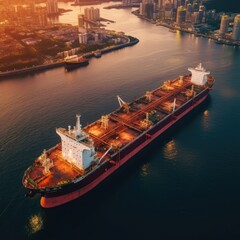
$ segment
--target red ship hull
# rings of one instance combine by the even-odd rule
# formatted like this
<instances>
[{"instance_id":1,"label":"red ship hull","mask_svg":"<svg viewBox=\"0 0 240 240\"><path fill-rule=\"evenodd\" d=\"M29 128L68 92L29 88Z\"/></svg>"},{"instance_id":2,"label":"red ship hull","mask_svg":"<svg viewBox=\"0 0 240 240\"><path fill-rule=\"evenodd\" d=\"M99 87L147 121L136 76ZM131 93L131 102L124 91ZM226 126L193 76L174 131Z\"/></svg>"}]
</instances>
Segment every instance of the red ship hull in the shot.
<instances>
[{"instance_id":1,"label":"red ship hull","mask_svg":"<svg viewBox=\"0 0 240 240\"><path fill-rule=\"evenodd\" d=\"M145 136L141 139L131 146L130 145L131 151L125 150L127 152L122 151L120 158L120 153L115 156L115 164L112 164L111 167L104 169L107 170L97 176L92 181L76 190L66 193L62 193L62 195L54 196L51 194L41 197L40 203L42 207L46 208L50 208L58 206L66 203L76 199L85 194L94 188L106 178L114 172L121 166L125 163L144 148L163 133L180 120L199 105L206 99L208 95L209 89L206 89L189 102L182 108L177 110L174 114L169 115L167 119L160 124L150 130Z\"/></svg>"}]
</instances>

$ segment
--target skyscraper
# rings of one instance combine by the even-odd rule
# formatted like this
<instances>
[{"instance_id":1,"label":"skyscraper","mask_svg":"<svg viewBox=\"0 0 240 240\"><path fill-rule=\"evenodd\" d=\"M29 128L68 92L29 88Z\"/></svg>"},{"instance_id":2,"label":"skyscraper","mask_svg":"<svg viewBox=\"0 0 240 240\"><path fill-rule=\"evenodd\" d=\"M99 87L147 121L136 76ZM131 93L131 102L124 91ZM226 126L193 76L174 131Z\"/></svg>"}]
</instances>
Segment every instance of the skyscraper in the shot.
<instances>
[{"instance_id":1,"label":"skyscraper","mask_svg":"<svg viewBox=\"0 0 240 240\"><path fill-rule=\"evenodd\" d=\"M86 44L88 40L87 35L87 33L80 33L78 34L79 40L79 44Z\"/></svg>"},{"instance_id":2,"label":"skyscraper","mask_svg":"<svg viewBox=\"0 0 240 240\"><path fill-rule=\"evenodd\" d=\"M234 21L233 27L232 38L234 40L240 40L240 14L239 14L235 16Z\"/></svg>"},{"instance_id":3,"label":"skyscraper","mask_svg":"<svg viewBox=\"0 0 240 240\"><path fill-rule=\"evenodd\" d=\"M99 8L95 8L91 7L92 8L88 8L84 9L84 17L89 20L93 20L94 21L99 20L100 16L100 12Z\"/></svg>"},{"instance_id":4,"label":"skyscraper","mask_svg":"<svg viewBox=\"0 0 240 240\"><path fill-rule=\"evenodd\" d=\"M47 14L57 14L58 12L58 5L57 0L47 0L46 5L47 10Z\"/></svg>"},{"instance_id":5,"label":"skyscraper","mask_svg":"<svg viewBox=\"0 0 240 240\"><path fill-rule=\"evenodd\" d=\"M132 4L132 0L122 0L122 4L127 5L131 5Z\"/></svg>"},{"instance_id":6,"label":"skyscraper","mask_svg":"<svg viewBox=\"0 0 240 240\"><path fill-rule=\"evenodd\" d=\"M177 11L177 15L176 22L177 24L181 24L185 22L186 18L186 8L182 6L181 6L179 7L178 7Z\"/></svg>"},{"instance_id":7,"label":"skyscraper","mask_svg":"<svg viewBox=\"0 0 240 240\"><path fill-rule=\"evenodd\" d=\"M205 10L206 10L204 5L200 5L199 8L199 12L198 10L199 16L199 22L201 23L206 20L204 18L205 16Z\"/></svg>"},{"instance_id":8,"label":"skyscraper","mask_svg":"<svg viewBox=\"0 0 240 240\"><path fill-rule=\"evenodd\" d=\"M229 16L227 15L222 15L221 20L220 28L219 33L222 34L226 34L228 30L229 22Z\"/></svg>"},{"instance_id":9,"label":"skyscraper","mask_svg":"<svg viewBox=\"0 0 240 240\"><path fill-rule=\"evenodd\" d=\"M85 27L87 26L85 26L84 15L83 14L79 14L78 17L78 31L82 33L85 33L86 31Z\"/></svg>"},{"instance_id":10,"label":"skyscraper","mask_svg":"<svg viewBox=\"0 0 240 240\"><path fill-rule=\"evenodd\" d=\"M163 7L163 0L158 0L158 9L162 9Z\"/></svg>"}]
</instances>

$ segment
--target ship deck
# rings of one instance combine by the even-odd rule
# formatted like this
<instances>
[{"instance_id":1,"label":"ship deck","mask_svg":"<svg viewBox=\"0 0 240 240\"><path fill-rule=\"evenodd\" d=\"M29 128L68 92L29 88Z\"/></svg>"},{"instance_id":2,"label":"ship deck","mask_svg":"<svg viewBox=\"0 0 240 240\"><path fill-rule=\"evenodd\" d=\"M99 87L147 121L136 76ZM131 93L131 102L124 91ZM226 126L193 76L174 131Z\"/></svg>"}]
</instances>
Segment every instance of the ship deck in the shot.
<instances>
[{"instance_id":1,"label":"ship deck","mask_svg":"<svg viewBox=\"0 0 240 240\"><path fill-rule=\"evenodd\" d=\"M94 144L98 157L102 156L111 146L112 150L101 160L105 161L113 154L121 149L139 136L150 127L168 115L173 111L173 103L175 100L175 108L177 109L195 95L202 91L204 87L194 85L190 82L191 76L184 76L180 81L180 78L165 82L164 85L152 91L148 92L145 96L141 97L109 114L105 123L100 119L87 126L83 129L90 137L94 142ZM60 186L79 177L84 175L88 171L84 171L71 164L62 158L61 153L61 145L60 145L48 153L48 158L52 160L54 165L49 174L43 174L43 167L39 164L38 159L35 162L35 166L28 171L27 176L30 181L28 179L27 188L43 188Z\"/></svg>"},{"instance_id":2,"label":"ship deck","mask_svg":"<svg viewBox=\"0 0 240 240\"><path fill-rule=\"evenodd\" d=\"M174 99L176 99L176 109L189 100L191 92L192 85L189 76L185 76L181 85L178 79L171 82L169 80L169 85L166 85L151 91L151 100L148 101L145 95L129 104L128 103L129 109L122 107L113 112L108 115L108 127L104 128L101 119L85 127L83 131L87 132L94 141L94 144L100 152L105 150L112 146L113 149L119 149L129 143L150 127L152 125L165 117L172 112ZM202 87L195 86L193 90L196 94L202 90ZM146 117L147 112L149 116L147 121Z\"/></svg>"}]
</instances>

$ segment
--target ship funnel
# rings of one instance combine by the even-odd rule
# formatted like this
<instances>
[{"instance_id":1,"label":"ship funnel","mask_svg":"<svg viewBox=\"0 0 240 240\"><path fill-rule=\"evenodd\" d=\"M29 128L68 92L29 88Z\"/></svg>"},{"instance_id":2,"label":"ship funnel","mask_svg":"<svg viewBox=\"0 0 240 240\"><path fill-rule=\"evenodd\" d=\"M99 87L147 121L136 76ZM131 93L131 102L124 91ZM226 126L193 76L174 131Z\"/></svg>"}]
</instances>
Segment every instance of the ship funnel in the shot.
<instances>
[{"instance_id":1,"label":"ship funnel","mask_svg":"<svg viewBox=\"0 0 240 240\"><path fill-rule=\"evenodd\" d=\"M75 130L76 136L80 136L81 134L81 128L80 119L81 115L77 114L76 117L76 125Z\"/></svg>"}]
</instances>

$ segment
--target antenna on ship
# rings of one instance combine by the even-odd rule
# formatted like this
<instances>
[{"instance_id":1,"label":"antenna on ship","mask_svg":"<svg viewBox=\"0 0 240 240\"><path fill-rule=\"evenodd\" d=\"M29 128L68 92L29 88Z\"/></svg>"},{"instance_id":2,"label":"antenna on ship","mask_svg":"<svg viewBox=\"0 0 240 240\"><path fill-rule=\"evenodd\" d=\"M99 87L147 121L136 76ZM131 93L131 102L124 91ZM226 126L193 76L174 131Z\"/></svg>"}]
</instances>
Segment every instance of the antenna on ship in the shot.
<instances>
[{"instance_id":1,"label":"antenna on ship","mask_svg":"<svg viewBox=\"0 0 240 240\"><path fill-rule=\"evenodd\" d=\"M81 115L77 114L76 115L76 119L77 117L75 130L76 136L80 136L81 134L81 127L82 125L80 123L80 119Z\"/></svg>"}]
</instances>

